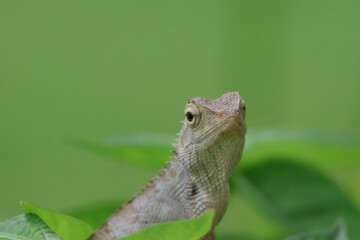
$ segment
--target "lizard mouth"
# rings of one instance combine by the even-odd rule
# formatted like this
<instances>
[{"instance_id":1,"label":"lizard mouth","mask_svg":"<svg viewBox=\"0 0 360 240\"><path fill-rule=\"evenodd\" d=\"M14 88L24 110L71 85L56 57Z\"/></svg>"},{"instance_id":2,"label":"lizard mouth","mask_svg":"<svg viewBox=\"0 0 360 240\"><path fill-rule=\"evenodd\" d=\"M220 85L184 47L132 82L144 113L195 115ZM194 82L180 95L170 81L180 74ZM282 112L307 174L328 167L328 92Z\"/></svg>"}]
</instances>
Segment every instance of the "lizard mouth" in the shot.
<instances>
[{"instance_id":1,"label":"lizard mouth","mask_svg":"<svg viewBox=\"0 0 360 240\"><path fill-rule=\"evenodd\" d=\"M242 117L238 115L239 116L233 116L226 118L212 126L207 128L203 130L203 133L193 140L189 145L192 144L202 143L208 139L212 139L216 141L218 139L221 137L226 137L223 133L229 131L225 131L226 129L230 130L231 134L230 135L236 134L239 135L245 135L246 131L246 127L243 123L243 121ZM222 134L217 134L219 131ZM217 135L212 136L210 136L214 134L216 134Z\"/></svg>"}]
</instances>

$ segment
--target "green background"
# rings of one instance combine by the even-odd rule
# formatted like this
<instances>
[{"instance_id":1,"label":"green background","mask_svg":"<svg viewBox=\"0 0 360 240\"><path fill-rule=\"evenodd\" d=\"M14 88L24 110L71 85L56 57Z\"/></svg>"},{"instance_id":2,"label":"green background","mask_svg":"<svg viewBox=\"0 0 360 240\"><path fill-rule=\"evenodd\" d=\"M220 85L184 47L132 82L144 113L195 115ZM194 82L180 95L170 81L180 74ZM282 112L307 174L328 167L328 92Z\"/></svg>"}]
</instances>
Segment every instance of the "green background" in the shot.
<instances>
[{"instance_id":1,"label":"green background","mask_svg":"<svg viewBox=\"0 0 360 240\"><path fill-rule=\"evenodd\" d=\"M69 144L70 139L96 139L144 133L168 134L175 135L179 130L185 102L189 98L197 96L216 98L228 91L239 91L247 103L247 123L249 131L264 129L299 129L333 134L360 135L360 110L360 1L163 1L0 1L0 221L21 212L17 201L25 200L50 208L63 211L106 200L127 199L155 174L157 170L116 163L105 157L82 150Z\"/></svg>"}]
</instances>

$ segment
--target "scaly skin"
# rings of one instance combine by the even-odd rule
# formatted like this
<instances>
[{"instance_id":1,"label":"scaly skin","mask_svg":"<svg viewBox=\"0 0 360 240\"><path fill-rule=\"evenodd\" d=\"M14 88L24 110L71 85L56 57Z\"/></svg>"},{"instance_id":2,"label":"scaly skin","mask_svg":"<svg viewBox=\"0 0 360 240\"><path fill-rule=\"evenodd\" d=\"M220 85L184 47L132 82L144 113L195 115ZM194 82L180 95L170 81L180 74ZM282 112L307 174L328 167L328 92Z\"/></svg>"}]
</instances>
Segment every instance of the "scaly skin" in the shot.
<instances>
[{"instance_id":1,"label":"scaly skin","mask_svg":"<svg viewBox=\"0 0 360 240\"><path fill-rule=\"evenodd\" d=\"M227 208L229 191L228 179L231 172L240 160L244 146L246 129L245 122L245 104L237 92L231 92L225 94L217 100L210 100L198 97L188 100L185 110L185 117L172 158L166 167L131 200L109 218L90 239L95 240L111 240L124 237L156 223L172 221L197 217L212 209L216 209L212 229L202 240L215 240L214 227L220 222Z\"/></svg>"}]
</instances>

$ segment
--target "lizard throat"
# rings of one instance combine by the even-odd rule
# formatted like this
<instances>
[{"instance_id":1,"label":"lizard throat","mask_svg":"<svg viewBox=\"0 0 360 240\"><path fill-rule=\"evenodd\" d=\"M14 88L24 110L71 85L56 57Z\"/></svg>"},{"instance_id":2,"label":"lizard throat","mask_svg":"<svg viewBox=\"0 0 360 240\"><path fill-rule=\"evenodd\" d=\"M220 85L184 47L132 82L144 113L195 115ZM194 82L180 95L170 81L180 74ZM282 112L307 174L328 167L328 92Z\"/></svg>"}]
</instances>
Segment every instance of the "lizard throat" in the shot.
<instances>
[{"instance_id":1,"label":"lizard throat","mask_svg":"<svg viewBox=\"0 0 360 240\"><path fill-rule=\"evenodd\" d=\"M199 147L199 145L190 145L185 148L178 148L176 151L178 160L191 175L193 177L202 181L227 181L232 171L238 163L240 159L244 143L238 136L233 135L219 141L213 142L209 147Z\"/></svg>"}]
</instances>

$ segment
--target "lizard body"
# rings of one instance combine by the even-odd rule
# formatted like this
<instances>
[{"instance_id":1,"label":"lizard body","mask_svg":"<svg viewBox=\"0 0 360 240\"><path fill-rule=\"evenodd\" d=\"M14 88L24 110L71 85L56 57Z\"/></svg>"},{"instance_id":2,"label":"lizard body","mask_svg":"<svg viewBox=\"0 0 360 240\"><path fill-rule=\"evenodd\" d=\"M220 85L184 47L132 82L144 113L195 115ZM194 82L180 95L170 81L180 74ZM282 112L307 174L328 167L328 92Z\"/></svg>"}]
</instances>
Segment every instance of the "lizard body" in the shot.
<instances>
[{"instance_id":1,"label":"lizard body","mask_svg":"<svg viewBox=\"0 0 360 240\"><path fill-rule=\"evenodd\" d=\"M177 141L172 159L165 168L132 199L110 217L97 231L90 239L95 240L112 240L126 236L157 223L193 218L202 215L210 209L216 209L212 229L203 239L210 240L215 239L213 230L225 213L228 203L229 188L228 181L229 175L239 161L242 154L245 138L246 129L245 122L245 104L237 92L229 92L215 100L211 100L199 97L188 100L185 110L185 119Z\"/></svg>"}]
</instances>

